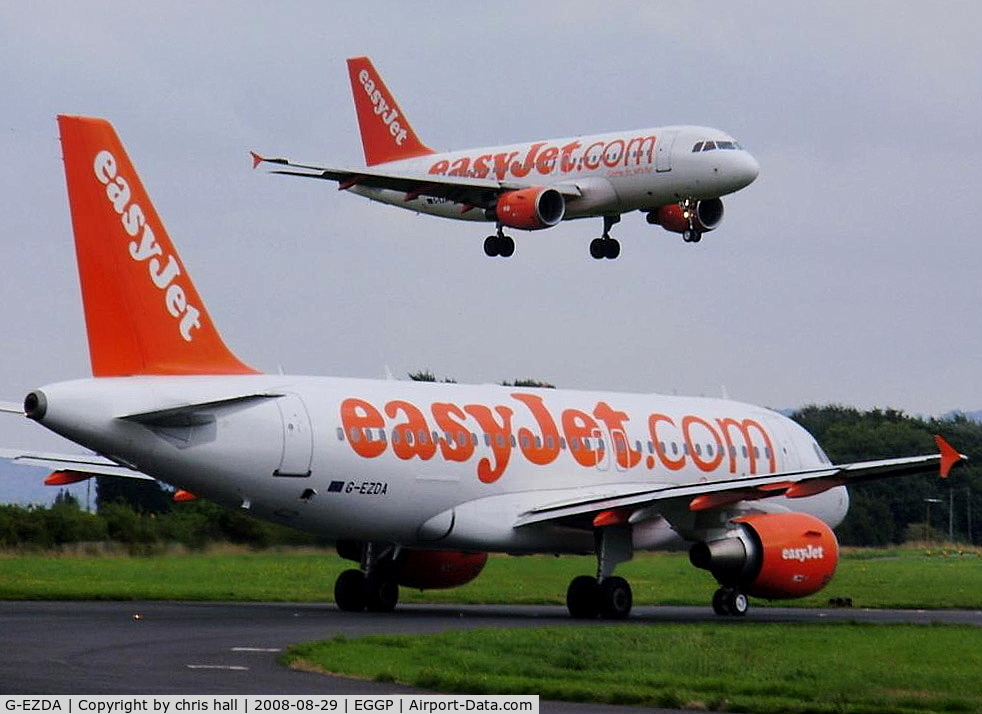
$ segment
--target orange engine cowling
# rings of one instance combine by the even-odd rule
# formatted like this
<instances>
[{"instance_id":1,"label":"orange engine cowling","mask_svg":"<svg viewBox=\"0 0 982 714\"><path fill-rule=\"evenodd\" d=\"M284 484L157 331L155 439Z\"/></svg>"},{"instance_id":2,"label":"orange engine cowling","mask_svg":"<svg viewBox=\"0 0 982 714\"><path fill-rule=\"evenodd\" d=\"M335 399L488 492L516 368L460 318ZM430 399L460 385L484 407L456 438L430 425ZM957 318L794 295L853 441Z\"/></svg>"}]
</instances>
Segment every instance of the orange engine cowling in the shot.
<instances>
[{"instance_id":1,"label":"orange engine cowling","mask_svg":"<svg viewBox=\"0 0 982 714\"><path fill-rule=\"evenodd\" d=\"M692 211L693 227L696 231L703 232L710 231L718 227L722 220L724 211L722 202L718 197L697 202L694 207L686 210ZM687 212L677 202L659 208L647 214L647 221L651 224L659 224L670 232L682 233L690 228Z\"/></svg>"},{"instance_id":2,"label":"orange engine cowling","mask_svg":"<svg viewBox=\"0 0 982 714\"><path fill-rule=\"evenodd\" d=\"M403 552L397 560L397 581L399 585L416 589L441 589L457 587L466 584L478 576L485 566L488 557L486 553L455 551L429 551L412 550Z\"/></svg>"},{"instance_id":3,"label":"orange engine cowling","mask_svg":"<svg viewBox=\"0 0 982 714\"><path fill-rule=\"evenodd\" d=\"M832 530L820 519L803 513L753 515L735 519L738 526L733 537L695 544L690 551L690 559L693 565L710 571L722 586L739 588L748 595L769 599L797 598L813 594L825 587L834 575L838 561L838 543Z\"/></svg>"},{"instance_id":4,"label":"orange engine cowling","mask_svg":"<svg viewBox=\"0 0 982 714\"><path fill-rule=\"evenodd\" d=\"M562 221L565 213L565 200L559 192L551 188L534 187L505 192L498 199L495 214L497 220L504 226L526 230L537 230L552 227Z\"/></svg>"}]
</instances>

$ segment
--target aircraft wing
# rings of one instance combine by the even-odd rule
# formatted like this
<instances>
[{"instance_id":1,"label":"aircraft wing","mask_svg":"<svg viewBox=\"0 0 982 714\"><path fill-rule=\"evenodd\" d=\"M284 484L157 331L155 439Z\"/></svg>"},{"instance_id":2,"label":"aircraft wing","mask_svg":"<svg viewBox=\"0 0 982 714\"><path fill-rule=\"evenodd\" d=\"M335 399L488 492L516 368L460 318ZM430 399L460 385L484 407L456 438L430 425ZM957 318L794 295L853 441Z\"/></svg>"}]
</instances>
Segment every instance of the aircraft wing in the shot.
<instances>
[{"instance_id":1,"label":"aircraft wing","mask_svg":"<svg viewBox=\"0 0 982 714\"><path fill-rule=\"evenodd\" d=\"M757 500L775 496L784 496L791 499L816 495L834 487L875 479L923 473L939 470L942 478L946 478L951 468L968 458L958 452L940 437L935 437L939 450L938 454L860 462L821 468L689 484L660 484L626 492L622 489L610 494L597 493L594 487L585 495L535 507L520 515L515 528L548 522L560 522L572 526L593 527L617 523L630 523L633 514L667 500L680 501L688 500L688 508L692 511L710 510L741 501Z\"/></svg>"},{"instance_id":2,"label":"aircraft wing","mask_svg":"<svg viewBox=\"0 0 982 714\"><path fill-rule=\"evenodd\" d=\"M493 208L499 195L504 192L532 187L537 184L530 183L458 176L432 175L423 176L382 171L367 167L356 169L326 167L295 163L285 158L268 158L251 151L254 168L263 163L279 165L288 168L272 170L272 173L334 181L339 184L339 190L345 190L356 186L399 191L407 194L407 201L423 196L445 199L477 208L486 209ZM573 183L566 182L549 186L568 198L582 196L580 189Z\"/></svg>"}]
</instances>

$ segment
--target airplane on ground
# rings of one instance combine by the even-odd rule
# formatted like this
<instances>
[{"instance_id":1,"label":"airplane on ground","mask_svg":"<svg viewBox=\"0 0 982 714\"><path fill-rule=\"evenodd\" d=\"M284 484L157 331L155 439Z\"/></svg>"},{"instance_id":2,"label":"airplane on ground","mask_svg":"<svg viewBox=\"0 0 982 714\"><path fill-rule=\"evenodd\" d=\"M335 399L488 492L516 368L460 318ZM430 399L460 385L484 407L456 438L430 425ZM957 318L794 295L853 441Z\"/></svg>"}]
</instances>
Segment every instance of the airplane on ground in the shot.
<instances>
[{"instance_id":1,"label":"airplane on ground","mask_svg":"<svg viewBox=\"0 0 982 714\"><path fill-rule=\"evenodd\" d=\"M252 151L253 168L263 163L286 166L275 173L336 181L340 188L380 202L414 211L458 220L495 222L498 230L484 240L486 255L510 257L515 251L515 241L503 232L505 227L531 231L553 227L566 219L603 217L603 234L590 243L591 257L614 259L620 254L620 243L608 234L624 212L644 212L648 222L680 234L686 242L699 242L703 234L720 226L723 216L722 197L752 184L759 171L757 160L729 135L716 129L696 126L670 126L438 153L422 142L368 57L347 59L347 63L367 167L360 168L328 167L297 163L284 158L268 158Z\"/></svg>"},{"instance_id":2,"label":"airplane on ground","mask_svg":"<svg viewBox=\"0 0 982 714\"><path fill-rule=\"evenodd\" d=\"M567 590L567 608L574 617L627 618L634 601L629 583L613 572L636 552L689 543L691 563L710 572L720 584L711 602L719 615L743 615L749 596L773 599L802 597L824 588L836 569L839 548L833 531L848 509L847 483L940 469L942 477L964 457L938 437L939 454L834 465L807 431L777 412L729 400L655 395L262 374L240 361L224 343L110 122L96 118L58 117L93 377L52 384L31 391L21 404L3 403L2 410L22 415L93 452L85 456L3 451L17 462L53 468L48 484L66 484L99 474L156 480L175 487L177 501L203 497L265 519L321 534L336 542L338 554L359 564L338 576L333 593L342 611L389 611L396 607L400 586L424 589L460 586L478 576L490 553L596 554L596 574L576 577Z\"/></svg>"}]
</instances>

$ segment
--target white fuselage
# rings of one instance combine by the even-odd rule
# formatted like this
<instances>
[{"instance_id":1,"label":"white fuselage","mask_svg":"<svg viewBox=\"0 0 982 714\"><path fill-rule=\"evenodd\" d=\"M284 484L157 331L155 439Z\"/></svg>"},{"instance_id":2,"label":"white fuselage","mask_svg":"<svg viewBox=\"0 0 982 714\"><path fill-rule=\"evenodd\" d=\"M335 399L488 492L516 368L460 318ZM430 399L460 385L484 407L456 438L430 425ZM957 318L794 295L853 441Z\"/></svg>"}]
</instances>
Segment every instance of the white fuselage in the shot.
<instances>
[{"instance_id":1,"label":"white fuselage","mask_svg":"<svg viewBox=\"0 0 982 714\"><path fill-rule=\"evenodd\" d=\"M377 167L405 176L447 176L496 180L506 186L548 186L567 185L576 188L581 195L567 198L565 218L619 214L635 210L648 211L685 199L700 200L722 196L742 189L755 179L760 169L754 157L729 136L716 129L694 126L671 126L441 153L386 163ZM405 192L354 185L348 190L374 200L419 212L455 219L481 221L495 220L484 212L450 200L430 197L408 198ZM693 151L709 141L713 149Z\"/></svg>"},{"instance_id":2,"label":"white fuselage","mask_svg":"<svg viewBox=\"0 0 982 714\"><path fill-rule=\"evenodd\" d=\"M77 380L43 387L45 411L40 423L63 436L172 485L229 506L335 539L392 542L407 546L510 552L593 552L592 533L553 525L513 527L521 513L595 489L598 495L635 485L684 484L827 466L822 453L808 432L776 412L732 401L699 398L330 378L257 375L218 377L141 377ZM634 531L635 548L656 548L680 537L690 539L710 528L682 505L664 504L675 511L669 528L661 513ZM783 498L767 499L760 511L808 511L834 526L842 519L849 503L843 487L796 501L792 510ZM197 404L191 417L181 409Z\"/></svg>"}]
</instances>

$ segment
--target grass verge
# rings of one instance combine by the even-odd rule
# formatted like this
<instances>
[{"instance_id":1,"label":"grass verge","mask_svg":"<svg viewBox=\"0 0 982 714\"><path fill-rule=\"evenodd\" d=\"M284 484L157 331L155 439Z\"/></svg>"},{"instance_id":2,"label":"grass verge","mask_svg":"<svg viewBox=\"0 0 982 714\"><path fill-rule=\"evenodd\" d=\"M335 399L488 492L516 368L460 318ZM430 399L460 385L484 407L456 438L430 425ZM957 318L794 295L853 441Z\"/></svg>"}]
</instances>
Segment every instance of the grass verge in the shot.
<instances>
[{"instance_id":1,"label":"grass verge","mask_svg":"<svg viewBox=\"0 0 982 714\"><path fill-rule=\"evenodd\" d=\"M228 549L200 553L155 555L144 557L106 555L0 554L0 599L141 599L332 602L334 581L340 572L353 565L327 550L299 549L253 552ZM856 607L895 608L982 608L982 550L960 550L924 547L911 549L859 550L844 552L835 580L823 591L812 597L780 605L825 606L830 598L850 598ZM591 557L494 556L478 579L460 588L422 593L403 589L400 599L407 603L488 604L563 604L568 582L576 575L594 572L595 560ZM617 569L632 584L636 605L708 605L716 585L710 574L692 567L684 553L642 554Z\"/></svg>"},{"instance_id":2,"label":"grass verge","mask_svg":"<svg viewBox=\"0 0 982 714\"><path fill-rule=\"evenodd\" d=\"M378 636L355 639L338 638L325 642L293 646L283 658L292 666L448 692L480 694L538 694L545 699L723 711L823 713L954 712L982 712L982 690L978 685L978 673L982 667L982 629L965 627L893 625L747 625L732 626L705 625L623 626L454 632L422 636Z\"/></svg>"}]
</instances>

